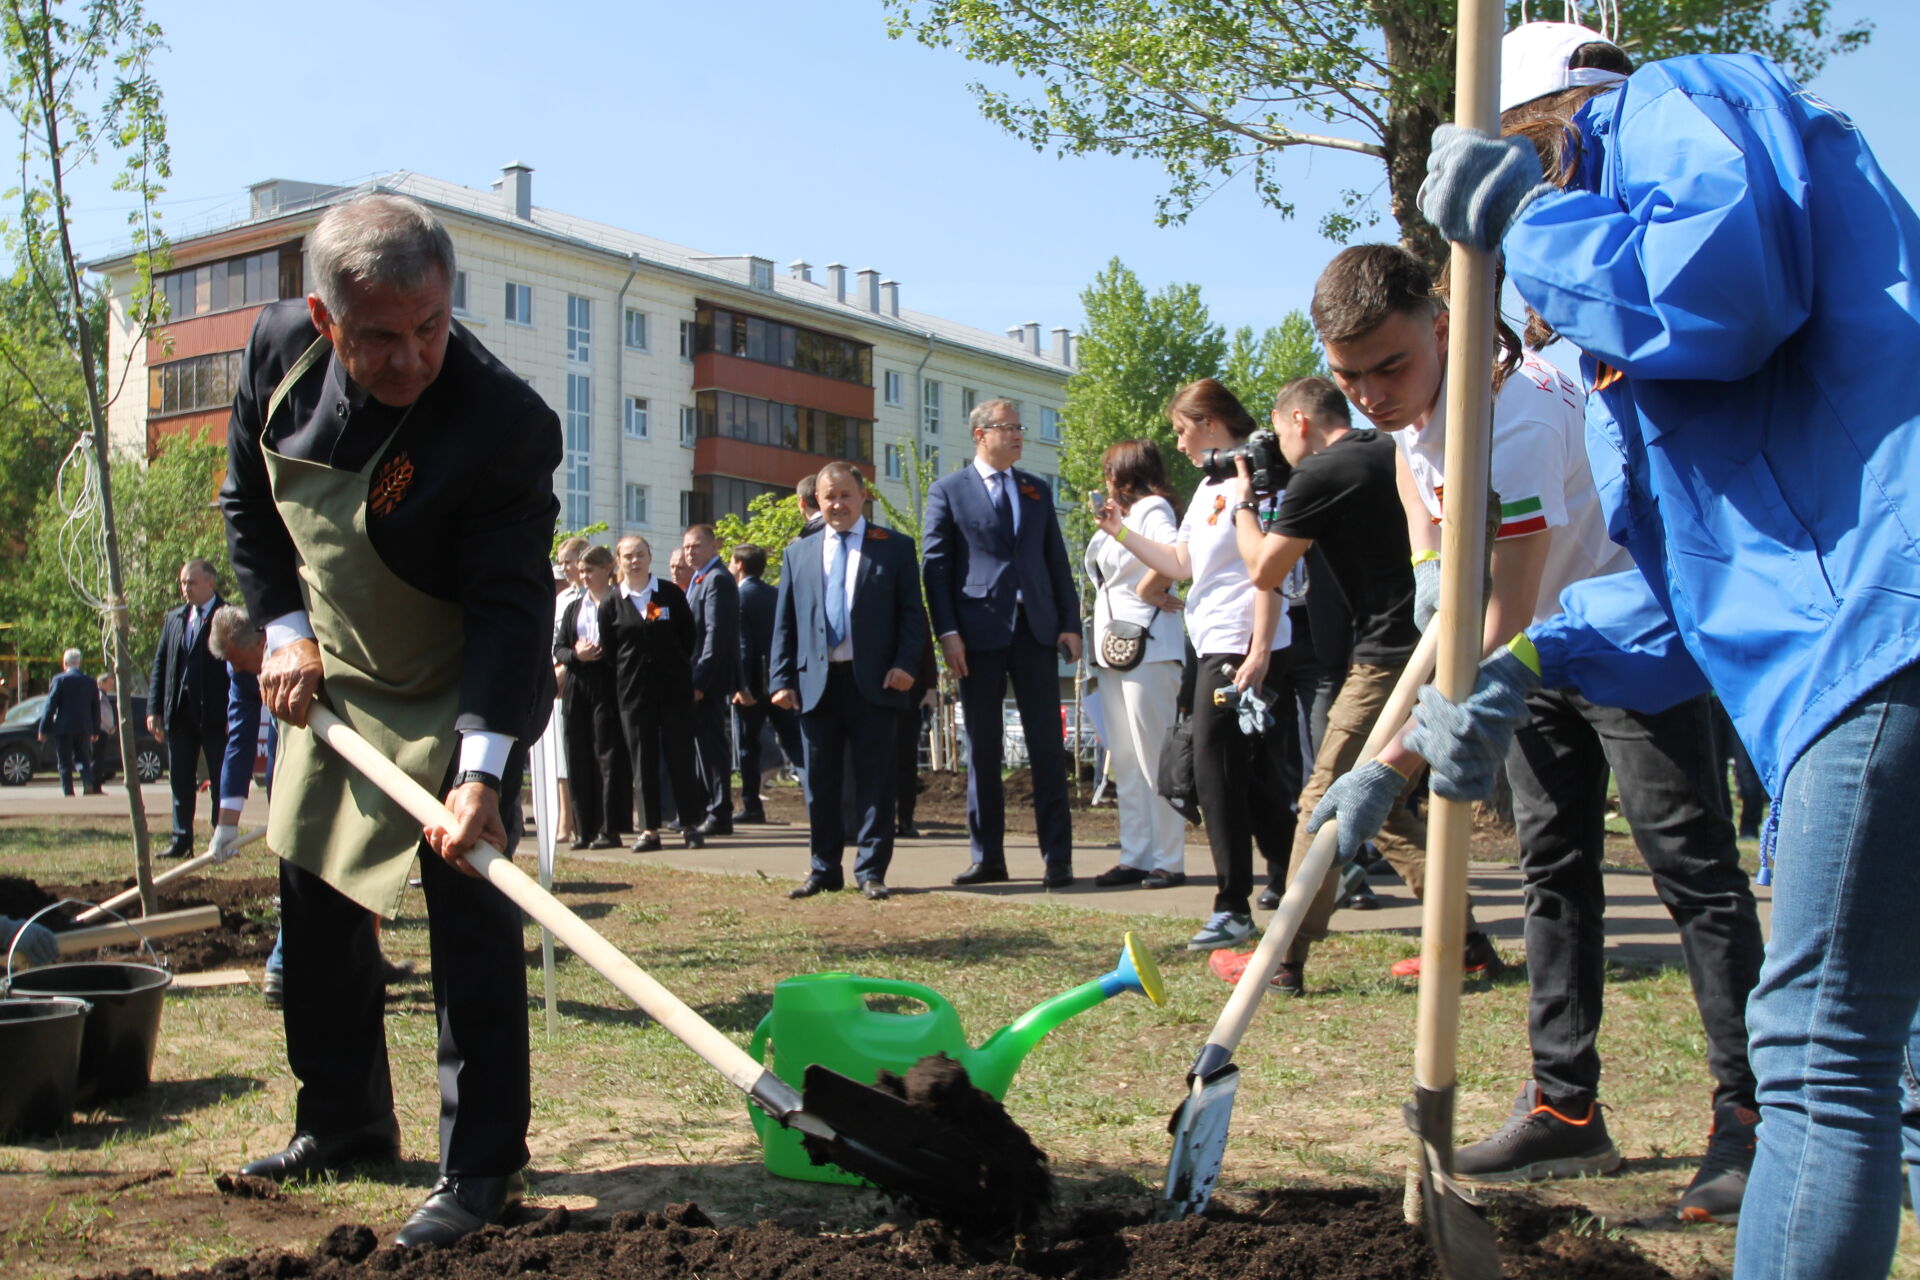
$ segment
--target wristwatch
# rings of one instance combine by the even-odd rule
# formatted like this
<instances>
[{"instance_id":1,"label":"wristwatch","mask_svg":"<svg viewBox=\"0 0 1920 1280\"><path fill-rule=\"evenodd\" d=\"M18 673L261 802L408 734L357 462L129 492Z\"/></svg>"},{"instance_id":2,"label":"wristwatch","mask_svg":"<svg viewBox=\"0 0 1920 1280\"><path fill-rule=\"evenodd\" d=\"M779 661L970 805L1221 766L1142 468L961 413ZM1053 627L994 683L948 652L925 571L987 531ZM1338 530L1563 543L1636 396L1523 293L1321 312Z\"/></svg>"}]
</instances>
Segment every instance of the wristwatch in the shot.
<instances>
[{"instance_id":1,"label":"wristwatch","mask_svg":"<svg viewBox=\"0 0 1920 1280\"><path fill-rule=\"evenodd\" d=\"M1234 518L1242 510L1247 510L1254 511L1257 518L1259 509L1258 503L1251 501L1244 501L1235 504L1232 508L1230 514L1230 518Z\"/></svg>"},{"instance_id":2,"label":"wristwatch","mask_svg":"<svg viewBox=\"0 0 1920 1280\"><path fill-rule=\"evenodd\" d=\"M453 783L455 788L472 783L480 783L499 793L502 789L502 781L499 776L477 769L467 769L457 773Z\"/></svg>"}]
</instances>

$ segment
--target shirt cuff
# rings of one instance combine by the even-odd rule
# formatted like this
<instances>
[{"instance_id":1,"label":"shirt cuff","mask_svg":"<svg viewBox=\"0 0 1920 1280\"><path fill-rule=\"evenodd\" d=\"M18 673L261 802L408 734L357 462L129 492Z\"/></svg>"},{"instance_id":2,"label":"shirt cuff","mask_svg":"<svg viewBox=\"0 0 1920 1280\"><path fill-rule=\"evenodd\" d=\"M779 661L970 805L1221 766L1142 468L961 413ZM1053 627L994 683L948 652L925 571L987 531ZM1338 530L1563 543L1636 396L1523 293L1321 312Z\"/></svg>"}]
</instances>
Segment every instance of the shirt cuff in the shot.
<instances>
[{"instance_id":1,"label":"shirt cuff","mask_svg":"<svg viewBox=\"0 0 1920 1280\"><path fill-rule=\"evenodd\" d=\"M290 643L300 640L309 640L315 637L306 610L288 613L268 622L265 629L265 649L270 654Z\"/></svg>"},{"instance_id":2,"label":"shirt cuff","mask_svg":"<svg viewBox=\"0 0 1920 1280\"><path fill-rule=\"evenodd\" d=\"M956 636L960 633L956 629L941 633L936 638L936 640L943 640L951 636Z\"/></svg>"},{"instance_id":3,"label":"shirt cuff","mask_svg":"<svg viewBox=\"0 0 1920 1280\"><path fill-rule=\"evenodd\" d=\"M248 796L244 794L237 796L222 796L217 807L222 810L243 810Z\"/></svg>"},{"instance_id":4,"label":"shirt cuff","mask_svg":"<svg viewBox=\"0 0 1920 1280\"><path fill-rule=\"evenodd\" d=\"M512 735L492 731L470 730L463 733L459 747L457 772L478 771L497 777L504 777L508 757L514 742Z\"/></svg>"}]
</instances>

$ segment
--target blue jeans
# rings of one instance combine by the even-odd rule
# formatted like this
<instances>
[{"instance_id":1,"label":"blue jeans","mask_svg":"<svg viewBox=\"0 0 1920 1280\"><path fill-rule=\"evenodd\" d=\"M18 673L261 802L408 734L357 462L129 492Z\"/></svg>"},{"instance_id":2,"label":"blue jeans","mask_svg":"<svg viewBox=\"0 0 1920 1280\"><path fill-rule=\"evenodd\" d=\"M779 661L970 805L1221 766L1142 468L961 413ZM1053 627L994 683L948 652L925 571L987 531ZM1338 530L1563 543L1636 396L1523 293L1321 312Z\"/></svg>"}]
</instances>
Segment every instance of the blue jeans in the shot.
<instances>
[{"instance_id":1,"label":"blue jeans","mask_svg":"<svg viewBox=\"0 0 1920 1280\"><path fill-rule=\"evenodd\" d=\"M1920 877L1914 870L1914 835L1920 815L1920 664L1887 680L1857 701L1789 769L1780 801L1771 943L1747 1012L1761 1118L1757 1155L1740 1219L1735 1280L1880 1277L1887 1275L1898 1231L1903 1130L1908 1159L1920 1161L1920 1111L1915 1108L1916 1013L1920 1011L1920 948L1915 945L1915 922L1920 919Z\"/></svg>"}]
</instances>

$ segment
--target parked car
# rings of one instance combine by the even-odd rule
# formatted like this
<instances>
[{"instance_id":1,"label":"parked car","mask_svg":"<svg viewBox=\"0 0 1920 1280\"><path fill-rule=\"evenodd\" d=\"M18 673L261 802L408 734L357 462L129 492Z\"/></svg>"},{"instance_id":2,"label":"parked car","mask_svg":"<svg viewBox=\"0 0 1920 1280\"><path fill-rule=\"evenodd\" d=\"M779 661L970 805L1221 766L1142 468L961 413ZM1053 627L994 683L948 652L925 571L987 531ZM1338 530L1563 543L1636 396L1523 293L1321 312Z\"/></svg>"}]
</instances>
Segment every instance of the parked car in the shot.
<instances>
[{"instance_id":1,"label":"parked car","mask_svg":"<svg viewBox=\"0 0 1920 1280\"><path fill-rule=\"evenodd\" d=\"M37 774L57 774L53 743L39 741L35 730L47 695L25 698L0 719L0 785L17 786L26 784ZM135 734L135 757L140 780L144 785L158 781L165 773L166 752L145 727L145 698L136 697L132 699ZM116 776L120 760L116 742L96 742L96 779L102 783Z\"/></svg>"}]
</instances>

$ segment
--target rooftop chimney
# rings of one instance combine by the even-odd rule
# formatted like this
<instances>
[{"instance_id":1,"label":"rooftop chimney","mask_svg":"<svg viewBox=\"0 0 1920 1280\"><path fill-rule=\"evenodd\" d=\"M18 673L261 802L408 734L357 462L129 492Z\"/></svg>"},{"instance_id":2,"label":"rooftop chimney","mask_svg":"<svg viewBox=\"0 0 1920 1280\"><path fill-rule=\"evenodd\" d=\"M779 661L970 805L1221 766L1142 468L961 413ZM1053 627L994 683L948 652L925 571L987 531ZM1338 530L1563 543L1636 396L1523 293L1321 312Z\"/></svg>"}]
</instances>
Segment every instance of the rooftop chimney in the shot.
<instances>
[{"instance_id":1,"label":"rooftop chimney","mask_svg":"<svg viewBox=\"0 0 1920 1280\"><path fill-rule=\"evenodd\" d=\"M837 302L845 303L847 299L847 267L837 262L826 264L825 270L828 278L828 287Z\"/></svg>"},{"instance_id":2,"label":"rooftop chimney","mask_svg":"<svg viewBox=\"0 0 1920 1280\"><path fill-rule=\"evenodd\" d=\"M531 186L532 167L516 162L502 167L502 193L514 216L521 220L530 220L532 207Z\"/></svg>"},{"instance_id":3,"label":"rooftop chimney","mask_svg":"<svg viewBox=\"0 0 1920 1280\"><path fill-rule=\"evenodd\" d=\"M1069 329L1063 326L1051 329L1054 340L1054 355L1061 365L1072 368L1074 364L1072 345L1072 336Z\"/></svg>"},{"instance_id":4,"label":"rooftop chimney","mask_svg":"<svg viewBox=\"0 0 1920 1280\"><path fill-rule=\"evenodd\" d=\"M880 283L882 299L886 313L897 318L900 314L899 291L899 282L892 280L885 280Z\"/></svg>"},{"instance_id":5,"label":"rooftop chimney","mask_svg":"<svg viewBox=\"0 0 1920 1280\"><path fill-rule=\"evenodd\" d=\"M1023 326L1017 326L1010 327L1005 331L1008 338L1017 344L1023 344L1025 339L1025 331Z\"/></svg>"},{"instance_id":6,"label":"rooftop chimney","mask_svg":"<svg viewBox=\"0 0 1920 1280\"><path fill-rule=\"evenodd\" d=\"M876 269L868 268L857 271L857 304L877 314L881 311L880 286L880 274Z\"/></svg>"},{"instance_id":7,"label":"rooftop chimney","mask_svg":"<svg viewBox=\"0 0 1920 1280\"><path fill-rule=\"evenodd\" d=\"M811 264L803 260L796 259L789 264L790 273L793 278L805 282L812 283Z\"/></svg>"},{"instance_id":8,"label":"rooftop chimney","mask_svg":"<svg viewBox=\"0 0 1920 1280\"><path fill-rule=\"evenodd\" d=\"M1038 356L1042 354L1041 337L1041 326L1039 322L1028 322L1023 326L1024 334L1024 344L1032 355Z\"/></svg>"}]
</instances>

